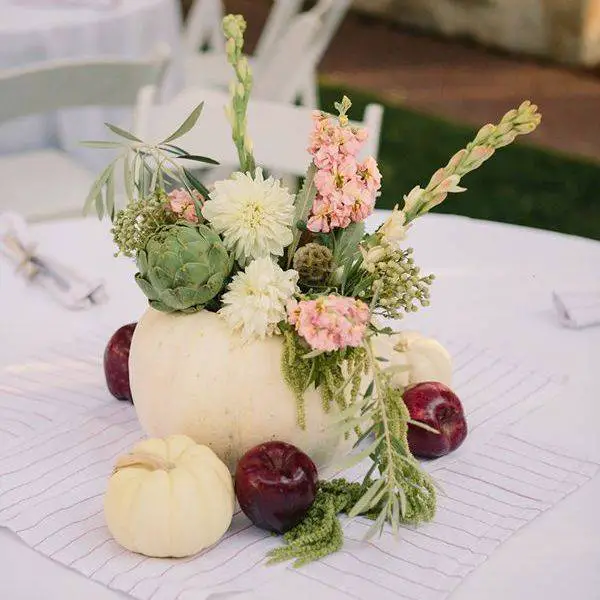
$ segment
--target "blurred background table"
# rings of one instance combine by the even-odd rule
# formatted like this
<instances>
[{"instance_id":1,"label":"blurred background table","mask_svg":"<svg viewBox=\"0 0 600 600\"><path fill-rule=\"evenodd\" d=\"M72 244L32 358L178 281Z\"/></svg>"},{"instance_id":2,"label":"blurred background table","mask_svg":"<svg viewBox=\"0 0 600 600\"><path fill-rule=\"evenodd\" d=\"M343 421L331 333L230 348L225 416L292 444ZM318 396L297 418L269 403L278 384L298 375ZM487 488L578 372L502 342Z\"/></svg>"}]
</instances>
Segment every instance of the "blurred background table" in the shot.
<instances>
[{"instance_id":1,"label":"blurred background table","mask_svg":"<svg viewBox=\"0 0 600 600\"><path fill-rule=\"evenodd\" d=\"M54 6L50 0L44 8L41 1L28 6L15 0L0 0L0 69L17 68L50 60L113 57L128 59L144 58L153 52L161 42L169 45L174 59L179 55L181 19L180 4L175 0L121 0L112 7ZM81 139L101 139L105 136L103 122L123 119L121 111L92 108L65 111L55 114L24 118L0 127L0 155L57 145L79 159L93 170L102 165L105 158L78 145ZM175 59L165 81L165 94L175 89L183 82L179 63Z\"/></svg>"}]
</instances>

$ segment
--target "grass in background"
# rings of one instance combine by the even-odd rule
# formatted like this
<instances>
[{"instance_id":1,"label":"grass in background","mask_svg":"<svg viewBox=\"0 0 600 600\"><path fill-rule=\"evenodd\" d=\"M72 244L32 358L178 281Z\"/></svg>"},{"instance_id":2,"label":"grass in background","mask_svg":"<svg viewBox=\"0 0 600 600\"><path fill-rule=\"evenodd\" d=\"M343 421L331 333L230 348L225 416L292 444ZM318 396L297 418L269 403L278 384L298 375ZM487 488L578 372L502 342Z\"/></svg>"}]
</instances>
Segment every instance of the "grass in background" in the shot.
<instances>
[{"instance_id":1,"label":"grass in background","mask_svg":"<svg viewBox=\"0 0 600 600\"><path fill-rule=\"evenodd\" d=\"M461 183L469 191L449 196L435 211L540 228L584 236L600 240L600 165L536 148L522 142L501 149L477 171L466 176ZM473 138L476 130L418 113L400 106L382 102L385 107L379 156L379 162L383 177L382 195L376 204L380 208L391 208L397 203L402 205L402 197L416 185L425 186L436 169L445 166L451 156ZM361 92L345 91L339 87L324 85L320 91L322 108L333 112L333 102L339 100L344 92L354 101L350 114L361 115L368 102L381 102L378 98Z\"/></svg>"}]
</instances>

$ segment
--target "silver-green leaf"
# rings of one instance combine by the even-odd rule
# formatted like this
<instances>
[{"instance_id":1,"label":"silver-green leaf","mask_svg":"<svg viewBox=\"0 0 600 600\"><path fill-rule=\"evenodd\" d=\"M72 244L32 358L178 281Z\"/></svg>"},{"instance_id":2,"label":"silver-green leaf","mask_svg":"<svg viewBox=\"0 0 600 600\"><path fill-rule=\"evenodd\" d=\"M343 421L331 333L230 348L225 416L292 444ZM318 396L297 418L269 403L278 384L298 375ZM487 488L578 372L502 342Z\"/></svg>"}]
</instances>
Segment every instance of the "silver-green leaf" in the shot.
<instances>
[{"instance_id":1,"label":"silver-green leaf","mask_svg":"<svg viewBox=\"0 0 600 600\"><path fill-rule=\"evenodd\" d=\"M200 116L203 108L204 102L201 102L190 114L185 120L179 128L168 137L160 143L162 145L178 139L190 131L194 127Z\"/></svg>"},{"instance_id":2,"label":"silver-green leaf","mask_svg":"<svg viewBox=\"0 0 600 600\"><path fill-rule=\"evenodd\" d=\"M114 173L111 173L111 175L108 179L106 185L106 212L111 221L114 221L115 211L115 192Z\"/></svg>"},{"instance_id":3,"label":"silver-green leaf","mask_svg":"<svg viewBox=\"0 0 600 600\"><path fill-rule=\"evenodd\" d=\"M371 444L365 449L357 453L351 454L338 464L336 464L336 469L339 469L341 471L348 469L358 464L369 457L377 448L380 444L384 436L381 436Z\"/></svg>"},{"instance_id":4,"label":"silver-green leaf","mask_svg":"<svg viewBox=\"0 0 600 600\"><path fill-rule=\"evenodd\" d=\"M372 501L384 484L384 479L380 478L373 482L369 488L361 498L357 501L348 514L350 518L355 517L369 509Z\"/></svg>"},{"instance_id":5,"label":"silver-green leaf","mask_svg":"<svg viewBox=\"0 0 600 600\"><path fill-rule=\"evenodd\" d=\"M363 237L365 232L365 227L363 222L358 223L352 223L347 227L338 232L336 236L334 251L333 256L334 264L339 265L343 265L351 261L353 257L359 253L359 244Z\"/></svg>"},{"instance_id":6,"label":"silver-green leaf","mask_svg":"<svg viewBox=\"0 0 600 600\"><path fill-rule=\"evenodd\" d=\"M377 535L381 535L386 518L386 512L382 510L373 524L366 533L364 537L364 541L368 541Z\"/></svg>"},{"instance_id":7,"label":"silver-green leaf","mask_svg":"<svg viewBox=\"0 0 600 600\"><path fill-rule=\"evenodd\" d=\"M80 145L85 147L101 149L112 149L121 147L124 145L120 142L112 141L81 141Z\"/></svg>"},{"instance_id":8,"label":"silver-green leaf","mask_svg":"<svg viewBox=\"0 0 600 600\"><path fill-rule=\"evenodd\" d=\"M119 136L134 142L143 143L142 141L131 133L117 126L113 125L109 123L105 123L105 126L109 128L111 131Z\"/></svg>"},{"instance_id":9,"label":"silver-green leaf","mask_svg":"<svg viewBox=\"0 0 600 600\"><path fill-rule=\"evenodd\" d=\"M317 170L316 166L313 161L308 169L306 177L303 185L296 197L295 204L295 208L294 223L305 222L309 216L317 191L314 180ZM298 246L302 232L300 228L296 225L293 232L293 240L287 251L288 253L288 268L292 263L293 257Z\"/></svg>"},{"instance_id":10,"label":"silver-green leaf","mask_svg":"<svg viewBox=\"0 0 600 600\"><path fill-rule=\"evenodd\" d=\"M89 192L84 204L83 212L84 216L88 214L92 206L95 202L98 214L100 214L98 207L98 197L100 197L100 202L102 202L102 190L111 175L112 175L116 161L114 161L109 164L94 182Z\"/></svg>"},{"instance_id":11,"label":"silver-green leaf","mask_svg":"<svg viewBox=\"0 0 600 600\"><path fill-rule=\"evenodd\" d=\"M125 191L129 202L134 202L134 185L133 187L134 176L132 172L130 156L129 152L127 152L124 158L123 163L123 172Z\"/></svg>"}]
</instances>

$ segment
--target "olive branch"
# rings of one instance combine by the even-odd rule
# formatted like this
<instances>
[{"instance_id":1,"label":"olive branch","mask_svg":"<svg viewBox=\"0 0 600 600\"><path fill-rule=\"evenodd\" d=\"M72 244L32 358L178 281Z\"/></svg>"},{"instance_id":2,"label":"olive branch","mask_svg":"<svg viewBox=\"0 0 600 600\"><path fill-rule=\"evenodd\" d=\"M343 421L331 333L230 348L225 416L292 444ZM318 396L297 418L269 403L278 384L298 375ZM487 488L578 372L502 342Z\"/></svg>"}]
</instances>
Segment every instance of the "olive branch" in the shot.
<instances>
[{"instance_id":1,"label":"olive branch","mask_svg":"<svg viewBox=\"0 0 600 600\"><path fill-rule=\"evenodd\" d=\"M121 149L121 153L103 170L92 185L85 202L83 212L87 215L94 206L97 214L101 220L106 214L113 222L115 218L115 178L117 165L121 161L125 192L128 202L142 201L163 191L166 185L185 188L190 194L195 190L205 198L209 195L208 189L186 168L179 161L192 161L214 165L220 164L213 159L205 156L191 154L172 143L185 135L195 126L202 112L204 103L200 103L174 132L158 144L146 143L130 132L107 122L105 126L121 140L88 141L80 142L83 146L100 149Z\"/></svg>"},{"instance_id":2,"label":"olive branch","mask_svg":"<svg viewBox=\"0 0 600 600\"><path fill-rule=\"evenodd\" d=\"M373 379L365 391L362 400L349 407L342 416L342 429L347 431L358 427L364 430L357 442L356 447L368 438L376 438L365 449L350 456L342 467L348 468L369 458L373 462L362 480L364 492L348 513L351 518L368 512L375 520L366 535L366 540L381 532L386 522L391 525L393 532L397 532L401 524L415 524L432 520L435 514L436 496L433 480L422 469L410 452L407 439L408 424L423 425L412 421L402 398L403 390L391 386L393 372L407 368L399 365L385 366L385 359L375 356L372 343L373 331L366 338L364 346Z\"/></svg>"}]
</instances>

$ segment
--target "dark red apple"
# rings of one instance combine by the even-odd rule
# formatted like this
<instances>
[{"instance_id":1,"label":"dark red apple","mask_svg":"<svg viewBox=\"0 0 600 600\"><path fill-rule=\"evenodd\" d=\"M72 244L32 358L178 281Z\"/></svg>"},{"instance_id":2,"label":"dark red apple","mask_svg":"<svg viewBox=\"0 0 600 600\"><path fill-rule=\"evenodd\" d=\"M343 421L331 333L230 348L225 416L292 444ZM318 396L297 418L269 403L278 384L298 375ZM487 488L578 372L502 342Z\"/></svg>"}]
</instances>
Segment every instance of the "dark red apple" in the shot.
<instances>
[{"instance_id":1,"label":"dark red apple","mask_svg":"<svg viewBox=\"0 0 600 600\"><path fill-rule=\"evenodd\" d=\"M106 347L104 354L104 368L107 385L110 392L114 397L120 400L132 401L132 397L129 380L129 369L128 365L131 342L137 323L130 323L119 328L111 337Z\"/></svg>"},{"instance_id":2,"label":"dark red apple","mask_svg":"<svg viewBox=\"0 0 600 600\"><path fill-rule=\"evenodd\" d=\"M304 453L293 445L278 441L271 441L259 445L249 450L239 461L235 475L235 492L241 508L248 518L258 527L279 533L284 533L300 522L314 501L317 489L318 476L316 467L311 459Z\"/></svg>"},{"instance_id":3,"label":"dark red apple","mask_svg":"<svg viewBox=\"0 0 600 600\"><path fill-rule=\"evenodd\" d=\"M411 452L416 456L424 458L435 458L443 456L459 447L467 436L467 424L461 402L454 392L444 384L437 382L423 382L410 387L404 392L403 399L409 411L412 420L420 422L440 432L435 433L413 424L408 425L408 441Z\"/></svg>"}]
</instances>

